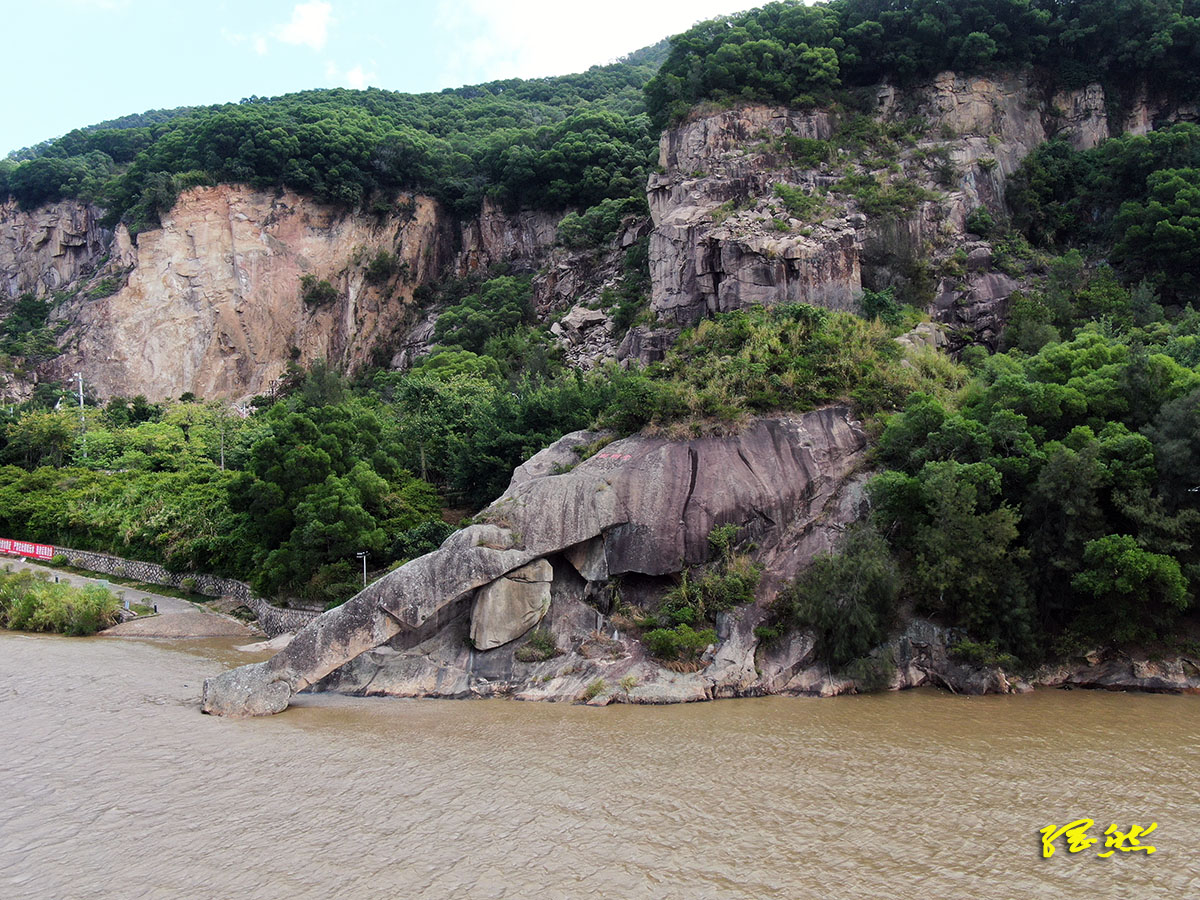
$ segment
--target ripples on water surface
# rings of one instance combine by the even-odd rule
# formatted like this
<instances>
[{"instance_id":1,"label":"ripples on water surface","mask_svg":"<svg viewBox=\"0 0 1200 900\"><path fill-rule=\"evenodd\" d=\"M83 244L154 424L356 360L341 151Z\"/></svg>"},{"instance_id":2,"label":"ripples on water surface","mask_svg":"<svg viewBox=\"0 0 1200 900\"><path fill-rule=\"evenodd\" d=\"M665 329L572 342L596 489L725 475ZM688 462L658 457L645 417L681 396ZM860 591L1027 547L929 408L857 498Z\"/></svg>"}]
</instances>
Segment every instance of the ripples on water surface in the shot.
<instances>
[{"instance_id":1,"label":"ripples on water surface","mask_svg":"<svg viewBox=\"0 0 1200 900\"><path fill-rule=\"evenodd\" d=\"M566 898L1035 898L1200 898L1199 697L1049 691L1022 697L963 698L924 691L820 701L774 698L659 708L592 708L497 701L451 702L302 697L298 706L271 720L229 721L198 714L201 679L246 658L215 645L0 635L0 898L20 898ZM1099 825L1158 822L1157 853L1097 858L1094 851L1041 859L1038 827L1092 817Z\"/></svg>"}]
</instances>

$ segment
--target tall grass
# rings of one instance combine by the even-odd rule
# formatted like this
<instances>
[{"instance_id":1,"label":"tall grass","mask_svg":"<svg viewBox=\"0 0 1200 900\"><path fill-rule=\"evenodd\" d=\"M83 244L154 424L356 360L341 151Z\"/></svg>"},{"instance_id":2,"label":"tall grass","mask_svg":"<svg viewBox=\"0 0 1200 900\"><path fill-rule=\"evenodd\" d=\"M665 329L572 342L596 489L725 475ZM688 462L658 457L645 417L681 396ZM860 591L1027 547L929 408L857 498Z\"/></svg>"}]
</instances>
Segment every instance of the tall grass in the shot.
<instances>
[{"instance_id":1,"label":"tall grass","mask_svg":"<svg viewBox=\"0 0 1200 900\"><path fill-rule=\"evenodd\" d=\"M95 585L79 588L37 577L27 572L20 573L0 572L0 625L11 629L44 632L55 632L73 636L90 635L115 623L120 606L116 596L106 589Z\"/></svg>"}]
</instances>

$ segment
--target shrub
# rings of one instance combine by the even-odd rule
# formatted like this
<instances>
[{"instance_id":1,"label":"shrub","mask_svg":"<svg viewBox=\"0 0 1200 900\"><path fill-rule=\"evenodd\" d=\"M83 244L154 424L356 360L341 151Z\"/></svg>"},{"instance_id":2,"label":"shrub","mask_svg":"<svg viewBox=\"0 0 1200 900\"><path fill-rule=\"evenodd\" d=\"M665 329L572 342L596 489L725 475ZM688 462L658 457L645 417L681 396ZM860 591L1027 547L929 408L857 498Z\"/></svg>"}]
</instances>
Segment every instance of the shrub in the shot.
<instances>
[{"instance_id":1,"label":"shrub","mask_svg":"<svg viewBox=\"0 0 1200 900\"><path fill-rule=\"evenodd\" d=\"M71 636L89 635L113 624L118 618L119 603L115 595L106 589L95 585L78 589L66 584L56 584L22 573L18 574L0 574L0 624L7 628L47 632L56 632Z\"/></svg>"},{"instance_id":2,"label":"shrub","mask_svg":"<svg viewBox=\"0 0 1200 900\"><path fill-rule=\"evenodd\" d=\"M806 192L803 188L780 183L775 185L774 192L780 199L790 215L801 220L812 218L824 207L824 200L819 194Z\"/></svg>"},{"instance_id":3,"label":"shrub","mask_svg":"<svg viewBox=\"0 0 1200 900\"><path fill-rule=\"evenodd\" d=\"M796 165L805 168L817 168L830 159L833 151L832 145L827 141L800 137L790 132L782 136L781 141L784 150Z\"/></svg>"},{"instance_id":4,"label":"shrub","mask_svg":"<svg viewBox=\"0 0 1200 900\"><path fill-rule=\"evenodd\" d=\"M988 209L983 205L972 210L966 217L965 226L968 232L985 237L989 236L995 228L995 223Z\"/></svg>"},{"instance_id":5,"label":"shrub","mask_svg":"<svg viewBox=\"0 0 1200 900\"><path fill-rule=\"evenodd\" d=\"M1000 651L995 640L979 643L964 639L948 647L949 656L957 661L978 666L992 667L1013 668L1019 665L1019 661L1015 656Z\"/></svg>"},{"instance_id":6,"label":"shrub","mask_svg":"<svg viewBox=\"0 0 1200 900\"><path fill-rule=\"evenodd\" d=\"M370 284L376 286L381 286L397 275L407 270L407 264L402 262L398 256L385 250L379 250L370 261L365 270L364 275L366 281Z\"/></svg>"},{"instance_id":7,"label":"shrub","mask_svg":"<svg viewBox=\"0 0 1200 900\"><path fill-rule=\"evenodd\" d=\"M558 231L559 239L564 246L575 249L594 248L607 243L614 237L625 219L630 216L645 216L649 212L644 196L640 195L622 199L606 199L580 213L568 213L560 222Z\"/></svg>"},{"instance_id":8,"label":"shrub","mask_svg":"<svg viewBox=\"0 0 1200 900\"><path fill-rule=\"evenodd\" d=\"M117 277L106 277L86 291L86 295L87 299L99 299L110 296L120 290L121 286L121 279Z\"/></svg>"},{"instance_id":9,"label":"shrub","mask_svg":"<svg viewBox=\"0 0 1200 900\"><path fill-rule=\"evenodd\" d=\"M836 554L817 558L776 600L775 609L781 624L796 627L811 627L816 633L818 654L833 666L840 666L865 655L884 639L893 616L901 584L898 568L883 537L867 524L848 528Z\"/></svg>"},{"instance_id":10,"label":"shrub","mask_svg":"<svg viewBox=\"0 0 1200 900\"><path fill-rule=\"evenodd\" d=\"M65 553L55 553L50 560L51 565L58 566L65 566L70 564L70 559Z\"/></svg>"},{"instance_id":11,"label":"shrub","mask_svg":"<svg viewBox=\"0 0 1200 900\"><path fill-rule=\"evenodd\" d=\"M544 661L560 654L561 652L552 633L546 628L537 628L529 633L527 640L514 654L517 660L528 663Z\"/></svg>"},{"instance_id":12,"label":"shrub","mask_svg":"<svg viewBox=\"0 0 1200 900\"><path fill-rule=\"evenodd\" d=\"M305 274L300 277L301 299L310 306L322 306L338 300L338 292L329 281L317 279L315 275Z\"/></svg>"},{"instance_id":13,"label":"shrub","mask_svg":"<svg viewBox=\"0 0 1200 900\"><path fill-rule=\"evenodd\" d=\"M862 657L854 660L845 667L842 674L855 681L857 692L862 693L871 693L885 690L889 688L897 668L889 652L879 657Z\"/></svg>"},{"instance_id":14,"label":"shrub","mask_svg":"<svg viewBox=\"0 0 1200 900\"><path fill-rule=\"evenodd\" d=\"M659 628L646 632L641 639L651 655L661 660L686 662L695 660L712 644L716 644L717 638L715 630L710 628L697 631L686 624L679 624L672 628Z\"/></svg>"},{"instance_id":15,"label":"shrub","mask_svg":"<svg viewBox=\"0 0 1200 900\"><path fill-rule=\"evenodd\" d=\"M598 678L588 684L581 695L581 699L585 702L590 701L604 692L608 688L606 683L603 678Z\"/></svg>"},{"instance_id":16,"label":"shrub","mask_svg":"<svg viewBox=\"0 0 1200 900\"><path fill-rule=\"evenodd\" d=\"M882 291L864 290L859 302L863 317L869 319L877 319L884 324L891 326L900 325L903 320L903 312L899 303L895 300L893 288L888 288Z\"/></svg>"},{"instance_id":17,"label":"shrub","mask_svg":"<svg viewBox=\"0 0 1200 900\"><path fill-rule=\"evenodd\" d=\"M678 584L665 593L656 617L665 630L678 626L690 626L714 620L719 613L753 601L762 569L751 562L747 555L733 553L733 546L738 530L737 524L729 523L713 529L708 538L715 559L707 566L684 571Z\"/></svg>"}]
</instances>

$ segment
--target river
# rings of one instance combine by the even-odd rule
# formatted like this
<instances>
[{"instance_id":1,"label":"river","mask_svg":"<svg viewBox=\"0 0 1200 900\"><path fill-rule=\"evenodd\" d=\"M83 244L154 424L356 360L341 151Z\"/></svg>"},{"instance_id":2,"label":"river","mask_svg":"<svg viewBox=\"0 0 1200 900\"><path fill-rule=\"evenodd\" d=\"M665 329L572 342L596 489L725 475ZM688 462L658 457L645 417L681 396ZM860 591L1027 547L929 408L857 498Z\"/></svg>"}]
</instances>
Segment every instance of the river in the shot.
<instances>
[{"instance_id":1,"label":"river","mask_svg":"<svg viewBox=\"0 0 1200 900\"><path fill-rule=\"evenodd\" d=\"M223 641L161 642L0 634L0 898L23 898L507 898L947 898L1197 898L1200 890L1200 697L1049 691L1020 696L969 698L927 691L822 700L772 698L665 707L586 707L501 701L409 701L301 695L292 709L275 718L237 721L202 716L197 707L203 678L250 659ZM1099 846L1043 859L1038 828L1092 817ZM1098 858L1109 823L1150 825L1159 826L1144 842L1158 849Z\"/></svg>"}]
</instances>

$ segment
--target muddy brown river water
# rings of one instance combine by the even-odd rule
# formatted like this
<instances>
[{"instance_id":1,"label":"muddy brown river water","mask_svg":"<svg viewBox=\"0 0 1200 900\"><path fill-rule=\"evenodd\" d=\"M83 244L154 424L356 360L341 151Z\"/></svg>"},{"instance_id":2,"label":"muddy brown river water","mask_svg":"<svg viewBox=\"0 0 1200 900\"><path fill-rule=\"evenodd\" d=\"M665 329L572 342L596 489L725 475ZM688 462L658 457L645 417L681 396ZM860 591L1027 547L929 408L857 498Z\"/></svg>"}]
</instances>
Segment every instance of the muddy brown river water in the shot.
<instances>
[{"instance_id":1,"label":"muddy brown river water","mask_svg":"<svg viewBox=\"0 0 1200 900\"><path fill-rule=\"evenodd\" d=\"M0 898L514 898L919 898L925 900L976 898L1200 898L1200 697L1048 691L1025 696L968 698L924 691L824 700L769 698L659 708L615 706L604 709L497 701L408 701L312 696L275 719L233 721L201 716L197 705L203 678L248 658L220 641L185 643L44 637L0 632ZM1092 817L1099 846L1042 858L1039 827ZM1105 827L1157 822L1153 855L1133 851L1099 859Z\"/></svg>"}]
</instances>

